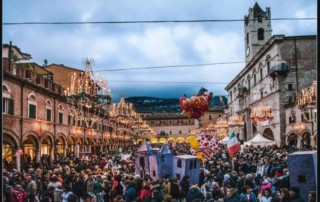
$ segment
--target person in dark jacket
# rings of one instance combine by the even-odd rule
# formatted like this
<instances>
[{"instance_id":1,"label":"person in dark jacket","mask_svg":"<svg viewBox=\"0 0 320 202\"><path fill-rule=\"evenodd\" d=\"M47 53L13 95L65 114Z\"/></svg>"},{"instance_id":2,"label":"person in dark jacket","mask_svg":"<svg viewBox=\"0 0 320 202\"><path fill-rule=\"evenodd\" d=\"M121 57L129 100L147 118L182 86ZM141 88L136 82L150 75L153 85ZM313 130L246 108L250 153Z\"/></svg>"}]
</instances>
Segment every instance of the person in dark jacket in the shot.
<instances>
[{"instance_id":1,"label":"person in dark jacket","mask_svg":"<svg viewBox=\"0 0 320 202\"><path fill-rule=\"evenodd\" d=\"M187 175L183 177L180 183L181 191L181 199L185 199L187 197L190 186L190 180L189 175L188 177Z\"/></svg>"},{"instance_id":2,"label":"person in dark jacket","mask_svg":"<svg viewBox=\"0 0 320 202\"><path fill-rule=\"evenodd\" d=\"M131 182L132 181L128 180L124 182L125 190L124 197L126 202L132 202L136 200L137 194L136 189L131 186Z\"/></svg>"},{"instance_id":3,"label":"person in dark jacket","mask_svg":"<svg viewBox=\"0 0 320 202\"><path fill-rule=\"evenodd\" d=\"M234 188L230 187L228 187L226 191L226 195L224 197L224 202L239 202L240 200L240 198L237 192L235 192Z\"/></svg>"},{"instance_id":4,"label":"person in dark jacket","mask_svg":"<svg viewBox=\"0 0 320 202\"><path fill-rule=\"evenodd\" d=\"M193 184L190 188L188 192L187 198L187 202L192 202L196 199L200 199L202 201L204 200L204 196L202 192L201 193L199 186L198 188L197 184Z\"/></svg>"},{"instance_id":5,"label":"person in dark jacket","mask_svg":"<svg viewBox=\"0 0 320 202\"><path fill-rule=\"evenodd\" d=\"M290 188L289 191L290 198L290 202L305 202L305 201L300 195L300 189L298 187L294 186Z\"/></svg>"}]
</instances>

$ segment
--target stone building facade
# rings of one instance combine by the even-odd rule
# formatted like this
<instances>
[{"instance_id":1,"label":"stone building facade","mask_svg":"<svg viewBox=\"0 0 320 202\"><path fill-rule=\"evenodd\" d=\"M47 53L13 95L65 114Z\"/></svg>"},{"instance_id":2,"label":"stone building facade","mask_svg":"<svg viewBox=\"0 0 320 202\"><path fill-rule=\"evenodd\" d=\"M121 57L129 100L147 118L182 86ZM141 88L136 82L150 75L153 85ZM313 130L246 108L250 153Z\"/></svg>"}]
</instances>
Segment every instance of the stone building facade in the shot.
<instances>
[{"instance_id":1,"label":"stone building facade","mask_svg":"<svg viewBox=\"0 0 320 202\"><path fill-rule=\"evenodd\" d=\"M295 36L271 35L270 12L270 8L267 8L265 13L256 2L254 7L249 9L249 15L244 17L251 20L245 21L245 37L250 36L250 39L245 39L245 47L251 49L258 49L254 55L249 54L245 55L248 60L245 67L241 71L225 88L228 93L228 104L227 117L236 114L244 117L245 126L232 129L239 135L240 140L250 140L256 133L260 133L264 136L270 139L275 140L278 145L283 144L291 144L294 146L302 146L306 139L310 140L308 144L315 145L316 130L315 126L311 127L311 123L306 123L305 130L297 132L293 130L292 123L288 122L293 111L297 117L296 121L301 121L301 112L298 108L296 102L296 98L301 89L310 86L316 78L316 36ZM253 108L259 106L271 106L274 118L270 121L258 122L253 122L250 117ZM294 142L290 140L296 138Z\"/></svg>"},{"instance_id":2,"label":"stone building facade","mask_svg":"<svg viewBox=\"0 0 320 202\"><path fill-rule=\"evenodd\" d=\"M22 149L23 155L29 156L39 162L42 155L49 155L52 161L57 153L64 156L68 154L72 154L79 157L84 153L91 152L106 151L109 149L114 149L129 141L129 136L117 132L116 128L117 126L108 119L104 119L91 127L87 127L81 120L76 120L74 115L77 109L70 110L70 106L63 95L61 84L54 80L54 74L36 63L30 62L31 55L24 53L16 46L3 45L3 78L2 85L3 107L3 142L2 157L9 161L16 161L19 169L22 162L20 158L15 156L15 152L19 149Z\"/></svg>"}]
</instances>

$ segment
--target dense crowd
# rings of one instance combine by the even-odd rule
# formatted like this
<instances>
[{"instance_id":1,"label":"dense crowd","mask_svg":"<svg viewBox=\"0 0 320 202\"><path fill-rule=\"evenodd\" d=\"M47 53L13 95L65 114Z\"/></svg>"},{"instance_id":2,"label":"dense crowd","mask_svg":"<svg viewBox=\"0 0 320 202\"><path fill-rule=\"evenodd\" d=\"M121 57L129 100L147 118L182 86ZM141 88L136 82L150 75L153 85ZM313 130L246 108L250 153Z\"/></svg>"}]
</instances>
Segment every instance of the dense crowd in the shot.
<instances>
[{"instance_id":1,"label":"dense crowd","mask_svg":"<svg viewBox=\"0 0 320 202\"><path fill-rule=\"evenodd\" d=\"M17 171L13 163L3 161L3 188L2 201L11 202L39 201L44 202L90 201L105 202L168 202L175 201L198 202L212 202L217 201L234 202L238 201L245 202L295 202L304 201L299 194L299 188L290 185L287 158L289 153L296 151L296 148L284 146L247 147L230 159L225 145L219 145L219 150L213 158L203 162L199 171L199 183L190 183L189 176L185 176L181 179L164 176L159 180L155 181L147 174L143 177L135 174L134 157L133 153L137 150L139 145L131 145L122 149L122 153L130 154L128 159L123 159L117 151L98 152L82 158L76 158L70 154L65 157L57 155L51 163L49 156L42 155L40 163L28 158L23 158L22 171ZM188 144L169 145L175 155L190 154L190 149ZM310 202L316 201L316 191L311 189L308 198ZM152 145L157 148L162 145Z\"/></svg>"}]
</instances>

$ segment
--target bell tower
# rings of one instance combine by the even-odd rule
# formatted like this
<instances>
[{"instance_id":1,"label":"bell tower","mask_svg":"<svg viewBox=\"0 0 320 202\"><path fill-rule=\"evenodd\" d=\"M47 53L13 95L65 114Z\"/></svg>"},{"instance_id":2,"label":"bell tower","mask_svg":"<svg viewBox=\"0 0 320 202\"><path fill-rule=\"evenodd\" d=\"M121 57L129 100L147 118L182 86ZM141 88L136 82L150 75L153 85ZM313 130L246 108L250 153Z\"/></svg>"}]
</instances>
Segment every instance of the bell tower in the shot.
<instances>
[{"instance_id":1,"label":"bell tower","mask_svg":"<svg viewBox=\"0 0 320 202\"><path fill-rule=\"evenodd\" d=\"M244 29L245 33L244 37L245 47L245 58L246 64L250 62L250 61L256 54L265 43L271 38L272 34L271 23L271 18L270 9L268 6L264 12L260 7L257 2L256 2L253 8L249 8L249 11L248 15L244 16Z\"/></svg>"}]
</instances>

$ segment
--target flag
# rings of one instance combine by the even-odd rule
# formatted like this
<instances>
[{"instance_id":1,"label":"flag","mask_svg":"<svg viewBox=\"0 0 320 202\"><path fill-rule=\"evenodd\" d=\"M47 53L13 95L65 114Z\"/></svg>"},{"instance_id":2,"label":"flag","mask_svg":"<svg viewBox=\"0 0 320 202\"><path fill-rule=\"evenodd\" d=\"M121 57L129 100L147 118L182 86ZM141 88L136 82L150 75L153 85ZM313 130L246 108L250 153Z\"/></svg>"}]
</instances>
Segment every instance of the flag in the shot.
<instances>
[{"instance_id":1,"label":"flag","mask_svg":"<svg viewBox=\"0 0 320 202\"><path fill-rule=\"evenodd\" d=\"M238 140L234 132L232 132L232 133L229 137L229 141L227 143L228 153L229 151L229 156L232 158L236 152L237 153L239 150L240 152L240 145Z\"/></svg>"}]
</instances>

